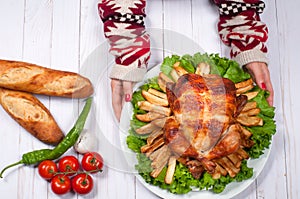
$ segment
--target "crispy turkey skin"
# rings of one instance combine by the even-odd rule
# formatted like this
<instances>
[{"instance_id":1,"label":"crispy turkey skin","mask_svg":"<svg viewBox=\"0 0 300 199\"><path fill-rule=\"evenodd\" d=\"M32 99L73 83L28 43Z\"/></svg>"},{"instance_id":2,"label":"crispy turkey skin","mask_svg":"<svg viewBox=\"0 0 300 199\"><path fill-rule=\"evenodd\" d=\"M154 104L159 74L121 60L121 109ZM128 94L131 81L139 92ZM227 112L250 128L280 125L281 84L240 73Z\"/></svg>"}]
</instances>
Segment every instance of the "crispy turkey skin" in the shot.
<instances>
[{"instance_id":1,"label":"crispy turkey skin","mask_svg":"<svg viewBox=\"0 0 300 199\"><path fill-rule=\"evenodd\" d=\"M236 91L235 84L229 79L223 78L218 75L206 75L202 76L195 74L185 74L178 79L177 83L168 83L166 91L169 104L174 116L167 120L164 126L164 139L173 153L180 157L187 157L199 160L208 171L213 171L214 163L210 161L215 158L219 158L235 152L240 146L241 141L240 134L240 127L236 122L234 117L237 113L237 107L238 101L236 97Z\"/></svg>"}]
</instances>

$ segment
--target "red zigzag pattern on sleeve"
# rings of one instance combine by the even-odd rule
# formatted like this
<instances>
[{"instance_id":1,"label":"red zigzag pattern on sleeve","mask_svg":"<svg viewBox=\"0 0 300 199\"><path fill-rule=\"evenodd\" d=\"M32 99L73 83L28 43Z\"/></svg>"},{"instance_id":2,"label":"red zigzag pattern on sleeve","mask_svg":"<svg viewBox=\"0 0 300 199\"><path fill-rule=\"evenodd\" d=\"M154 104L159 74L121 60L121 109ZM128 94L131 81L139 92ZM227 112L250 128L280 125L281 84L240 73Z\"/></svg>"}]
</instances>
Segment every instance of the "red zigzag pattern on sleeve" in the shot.
<instances>
[{"instance_id":1,"label":"red zigzag pattern on sleeve","mask_svg":"<svg viewBox=\"0 0 300 199\"><path fill-rule=\"evenodd\" d=\"M148 34L146 33L144 25L142 25L132 22L128 22L120 20L107 20L111 16L115 16L127 14L130 14L130 16L138 15L146 17L145 12L146 0L103 0L98 6L99 14L104 23L104 32L106 37L109 41L111 46L110 51L116 58L115 60L116 64L126 66L133 65L137 67L146 67L150 56L150 39Z\"/></svg>"}]
</instances>

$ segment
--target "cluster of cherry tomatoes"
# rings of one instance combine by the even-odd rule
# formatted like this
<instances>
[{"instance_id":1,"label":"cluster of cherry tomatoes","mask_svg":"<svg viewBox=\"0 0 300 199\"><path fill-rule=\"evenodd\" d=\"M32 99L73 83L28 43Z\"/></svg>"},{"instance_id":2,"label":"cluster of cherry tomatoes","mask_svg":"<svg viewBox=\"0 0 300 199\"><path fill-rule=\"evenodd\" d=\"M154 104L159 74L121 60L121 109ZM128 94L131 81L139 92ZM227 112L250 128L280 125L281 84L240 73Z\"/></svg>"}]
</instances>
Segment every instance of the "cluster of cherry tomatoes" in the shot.
<instances>
[{"instance_id":1,"label":"cluster of cherry tomatoes","mask_svg":"<svg viewBox=\"0 0 300 199\"><path fill-rule=\"evenodd\" d=\"M72 190L76 193L81 194L87 194L92 190L93 186L93 179L90 174L101 172L103 167L103 158L99 153L95 152L89 152L84 154L81 160L81 164L79 162L79 161L76 157L71 155L62 157L58 160L58 164L51 160L47 160L43 161L38 165L38 169L39 175L43 178L51 182L51 188L54 193L60 195L68 193ZM80 164L81 165L82 169L80 168Z\"/></svg>"}]
</instances>

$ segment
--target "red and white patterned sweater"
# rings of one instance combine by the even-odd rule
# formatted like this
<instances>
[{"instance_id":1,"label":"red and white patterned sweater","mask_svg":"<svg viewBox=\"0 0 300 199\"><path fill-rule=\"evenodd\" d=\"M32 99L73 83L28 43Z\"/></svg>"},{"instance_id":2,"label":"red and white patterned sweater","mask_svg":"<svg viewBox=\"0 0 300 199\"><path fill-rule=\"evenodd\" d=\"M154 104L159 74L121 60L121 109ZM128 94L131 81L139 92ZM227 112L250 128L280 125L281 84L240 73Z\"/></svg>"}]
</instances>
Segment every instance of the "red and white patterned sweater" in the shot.
<instances>
[{"instance_id":1,"label":"red and white patterned sweater","mask_svg":"<svg viewBox=\"0 0 300 199\"><path fill-rule=\"evenodd\" d=\"M115 57L115 64L112 69L110 77L118 79L137 82L142 80L147 70L147 66L150 55L150 38L145 29L144 23L146 0L100 0L98 6L99 14L104 24L104 33L111 46L110 51ZM255 61L268 63L266 56L267 50L265 43L268 37L268 30L265 24L260 21L259 14L264 10L264 2L256 0L214 0L214 2L219 8L220 19L218 25L218 29L221 40L227 45L231 47L231 58L235 60L242 66Z\"/></svg>"}]
</instances>

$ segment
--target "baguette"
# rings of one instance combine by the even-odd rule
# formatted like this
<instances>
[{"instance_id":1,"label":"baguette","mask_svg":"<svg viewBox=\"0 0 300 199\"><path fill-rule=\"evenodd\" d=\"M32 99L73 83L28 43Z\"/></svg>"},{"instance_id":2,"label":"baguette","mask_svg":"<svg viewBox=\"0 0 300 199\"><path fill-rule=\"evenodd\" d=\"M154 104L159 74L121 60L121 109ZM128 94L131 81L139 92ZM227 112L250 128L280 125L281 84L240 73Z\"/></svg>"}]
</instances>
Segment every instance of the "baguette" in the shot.
<instances>
[{"instance_id":1,"label":"baguette","mask_svg":"<svg viewBox=\"0 0 300 199\"><path fill-rule=\"evenodd\" d=\"M47 108L34 96L30 94L25 92L17 91L1 88L0 89L0 103L6 112L17 122L30 133L38 139L47 144L56 145L63 139L64 135L51 114Z\"/></svg>"},{"instance_id":2,"label":"baguette","mask_svg":"<svg viewBox=\"0 0 300 199\"><path fill-rule=\"evenodd\" d=\"M93 94L93 87L90 80L76 73L56 70L24 62L4 60L0 60L0 87L27 92L52 96L57 96L71 98L84 98L89 96Z\"/></svg>"}]
</instances>

